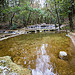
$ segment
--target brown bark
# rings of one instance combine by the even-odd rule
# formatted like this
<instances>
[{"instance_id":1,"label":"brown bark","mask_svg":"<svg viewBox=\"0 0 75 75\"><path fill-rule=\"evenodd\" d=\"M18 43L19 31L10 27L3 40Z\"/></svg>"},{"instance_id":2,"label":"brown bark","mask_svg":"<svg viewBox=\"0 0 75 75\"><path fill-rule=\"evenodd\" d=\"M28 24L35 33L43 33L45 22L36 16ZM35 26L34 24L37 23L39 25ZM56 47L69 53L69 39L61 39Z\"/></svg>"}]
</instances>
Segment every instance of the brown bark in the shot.
<instances>
[{"instance_id":1,"label":"brown bark","mask_svg":"<svg viewBox=\"0 0 75 75\"><path fill-rule=\"evenodd\" d=\"M24 27L27 27L27 23L24 17L23 19L23 23Z\"/></svg>"},{"instance_id":2,"label":"brown bark","mask_svg":"<svg viewBox=\"0 0 75 75\"><path fill-rule=\"evenodd\" d=\"M73 25L72 16L72 12L70 12L68 16L69 18L69 19L70 31L74 30L73 29Z\"/></svg>"},{"instance_id":3,"label":"brown bark","mask_svg":"<svg viewBox=\"0 0 75 75\"><path fill-rule=\"evenodd\" d=\"M60 26L61 26L58 13L56 2L55 0L55 9L57 16L57 21L59 25L59 31L61 29Z\"/></svg>"},{"instance_id":4,"label":"brown bark","mask_svg":"<svg viewBox=\"0 0 75 75\"><path fill-rule=\"evenodd\" d=\"M15 15L15 13L13 13L11 17L10 24L9 22L10 26L12 26L12 22Z\"/></svg>"},{"instance_id":5,"label":"brown bark","mask_svg":"<svg viewBox=\"0 0 75 75\"><path fill-rule=\"evenodd\" d=\"M70 11L68 16L69 18L69 19L70 31L73 31L73 22L72 18L73 14L73 7L72 2L73 4L74 0L71 1L71 6L69 8Z\"/></svg>"}]
</instances>

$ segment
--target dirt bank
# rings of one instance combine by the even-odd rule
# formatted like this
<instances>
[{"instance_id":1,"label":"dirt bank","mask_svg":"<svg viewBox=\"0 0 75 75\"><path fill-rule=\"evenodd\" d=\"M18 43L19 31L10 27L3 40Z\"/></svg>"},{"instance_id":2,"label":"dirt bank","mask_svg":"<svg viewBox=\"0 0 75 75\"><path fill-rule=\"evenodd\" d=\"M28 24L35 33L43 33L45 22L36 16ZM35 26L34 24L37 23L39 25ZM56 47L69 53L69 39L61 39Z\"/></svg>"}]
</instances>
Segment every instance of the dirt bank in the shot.
<instances>
[{"instance_id":1,"label":"dirt bank","mask_svg":"<svg viewBox=\"0 0 75 75\"><path fill-rule=\"evenodd\" d=\"M75 47L75 33L70 32L69 34L68 34L72 41Z\"/></svg>"}]
</instances>

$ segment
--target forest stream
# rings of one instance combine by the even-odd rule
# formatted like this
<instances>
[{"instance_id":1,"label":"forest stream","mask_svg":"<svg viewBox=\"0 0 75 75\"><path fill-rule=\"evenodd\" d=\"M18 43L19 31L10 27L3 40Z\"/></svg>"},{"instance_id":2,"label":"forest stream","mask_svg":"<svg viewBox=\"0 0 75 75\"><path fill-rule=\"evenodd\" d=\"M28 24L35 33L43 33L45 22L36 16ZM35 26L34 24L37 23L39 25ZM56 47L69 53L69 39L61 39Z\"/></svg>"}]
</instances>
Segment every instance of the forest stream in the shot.
<instances>
[{"instance_id":1,"label":"forest stream","mask_svg":"<svg viewBox=\"0 0 75 75\"><path fill-rule=\"evenodd\" d=\"M24 67L29 69L32 70L32 75L75 75L75 48L71 40L67 35L66 37L66 33L49 33L51 32L45 33L47 32L43 33L43 32L41 33L34 34L29 34L21 35L11 38L1 41L0 42L0 57L5 56L11 56L13 60L13 62ZM59 53L60 51L64 51L67 52L67 59L64 60L59 58Z\"/></svg>"}]
</instances>

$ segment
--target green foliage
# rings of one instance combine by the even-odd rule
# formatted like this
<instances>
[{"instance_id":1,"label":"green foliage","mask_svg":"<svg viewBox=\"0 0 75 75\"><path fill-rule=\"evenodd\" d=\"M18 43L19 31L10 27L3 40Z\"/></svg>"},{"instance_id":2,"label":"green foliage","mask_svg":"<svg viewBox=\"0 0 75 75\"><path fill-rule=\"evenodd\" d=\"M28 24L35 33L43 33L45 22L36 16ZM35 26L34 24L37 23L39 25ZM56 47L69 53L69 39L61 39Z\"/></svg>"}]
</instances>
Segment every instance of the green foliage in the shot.
<instances>
[{"instance_id":1,"label":"green foliage","mask_svg":"<svg viewBox=\"0 0 75 75\"><path fill-rule=\"evenodd\" d=\"M2 27L2 25L0 25L0 30Z\"/></svg>"},{"instance_id":2,"label":"green foliage","mask_svg":"<svg viewBox=\"0 0 75 75\"><path fill-rule=\"evenodd\" d=\"M14 22L11 22L18 25L18 23L25 26L26 25L40 23L44 23L42 22L49 23L59 23L57 22L58 20L57 15L58 12L58 15L60 23L62 23L63 18L67 17L70 12L72 12L72 11L68 9L73 5L75 5L75 2L71 4L71 0L46 0L43 8L38 8L40 7L39 2L40 1L30 0L20 0L18 1L20 2L16 2L19 0L14 0L10 1L11 0L7 1L9 0L5 0L4 4L4 8L2 4L1 6L1 12L2 16L1 14L2 18L3 23L4 22L4 18L7 22L10 22L12 18L12 21ZM16 29L16 28L13 24L12 29ZM57 10L57 14L56 11L56 9ZM56 4L56 8L55 6Z\"/></svg>"},{"instance_id":3,"label":"green foliage","mask_svg":"<svg viewBox=\"0 0 75 75\"><path fill-rule=\"evenodd\" d=\"M14 7L14 9L13 7L11 11L16 13L17 12L21 11L23 9L21 7L17 6Z\"/></svg>"},{"instance_id":4,"label":"green foliage","mask_svg":"<svg viewBox=\"0 0 75 75\"><path fill-rule=\"evenodd\" d=\"M14 30L18 29L16 28L18 27L14 24L13 24L11 29Z\"/></svg>"}]
</instances>

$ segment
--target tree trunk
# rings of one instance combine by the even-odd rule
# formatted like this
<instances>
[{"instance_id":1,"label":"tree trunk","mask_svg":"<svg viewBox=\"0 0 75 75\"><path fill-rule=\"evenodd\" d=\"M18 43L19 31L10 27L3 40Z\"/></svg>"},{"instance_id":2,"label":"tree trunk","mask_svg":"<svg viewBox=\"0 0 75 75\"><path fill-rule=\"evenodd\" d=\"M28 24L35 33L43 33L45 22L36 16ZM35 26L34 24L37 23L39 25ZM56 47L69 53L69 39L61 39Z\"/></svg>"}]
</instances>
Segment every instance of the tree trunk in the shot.
<instances>
[{"instance_id":1,"label":"tree trunk","mask_svg":"<svg viewBox=\"0 0 75 75\"><path fill-rule=\"evenodd\" d=\"M31 15L31 11L30 11L27 22L27 26L28 25L30 16Z\"/></svg>"},{"instance_id":2,"label":"tree trunk","mask_svg":"<svg viewBox=\"0 0 75 75\"><path fill-rule=\"evenodd\" d=\"M61 26L58 13L56 2L55 0L55 9L57 16L57 21L59 25L59 31L61 29L60 26Z\"/></svg>"},{"instance_id":3,"label":"tree trunk","mask_svg":"<svg viewBox=\"0 0 75 75\"><path fill-rule=\"evenodd\" d=\"M12 26L12 22L15 14L16 13L12 14L12 16L10 20L10 24L9 22L10 26Z\"/></svg>"},{"instance_id":4,"label":"tree trunk","mask_svg":"<svg viewBox=\"0 0 75 75\"><path fill-rule=\"evenodd\" d=\"M43 23L43 16L41 14L41 18L40 23Z\"/></svg>"},{"instance_id":5,"label":"tree trunk","mask_svg":"<svg viewBox=\"0 0 75 75\"><path fill-rule=\"evenodd\" d=\"M70 31L73 31L73 23L72 19L73 11L73 5L72 5L74 1L74 0L71 1L71 6L69 8L70 11L68 16L69 18L69 19Z\"/></svg>"},{"instance_id":6,"label":"tree trunk","mask_svg":"<svg viewBox=\"0 0 75 75\"><path fill-rule=\"evenodd\" d=\"M27 27L27 23L24 17L23 19L23 23L24 27Z\"/></svg>"},{"instance_id":7,"label":"tree trunk","mask_svg":"<svg viewBox=\"0 0 75 75\"><path fill-rule=\"evenodd\" d=\"M72 16L72 12L70 12L68 18L69 16L69 19L70 31L74 30L73 29L73 25Z\"/></svg>"}]
</instances>

